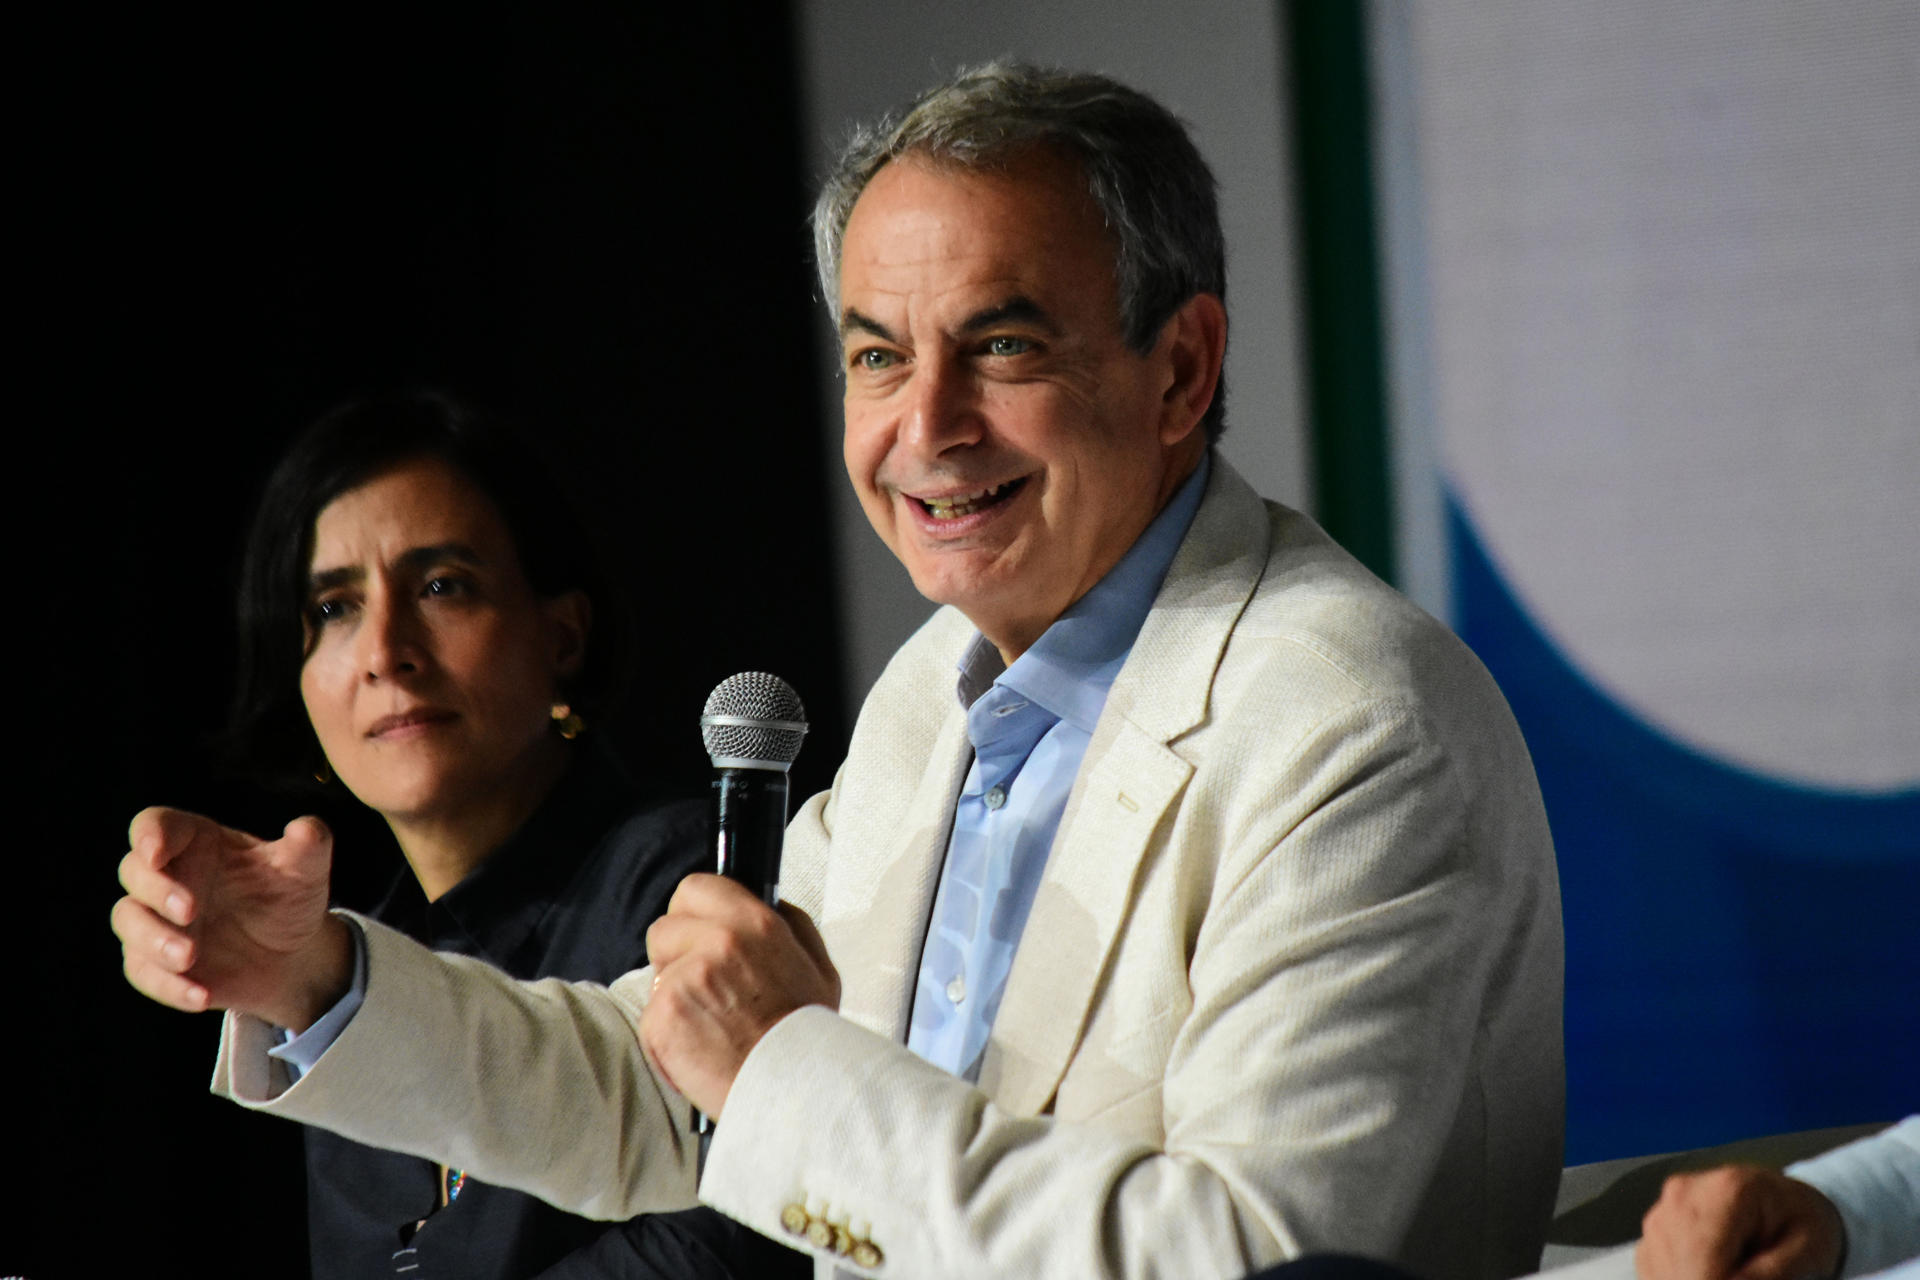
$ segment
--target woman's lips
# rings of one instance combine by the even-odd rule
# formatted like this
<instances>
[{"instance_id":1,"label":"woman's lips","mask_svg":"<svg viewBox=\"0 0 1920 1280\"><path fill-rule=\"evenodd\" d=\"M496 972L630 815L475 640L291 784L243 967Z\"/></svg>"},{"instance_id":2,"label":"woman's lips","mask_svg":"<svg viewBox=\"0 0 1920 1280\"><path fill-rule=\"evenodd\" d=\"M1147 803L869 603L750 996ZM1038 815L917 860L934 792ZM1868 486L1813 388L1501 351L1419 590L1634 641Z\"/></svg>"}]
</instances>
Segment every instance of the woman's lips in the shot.
<instances>
[{"instance_id":1,"label":"woman's lips","mask_svg":"<svg viewBox=\"0 0 1920 1280\"><path fill-rule=\"evenodd\" d=\"M451 722L457 717L454 712L433 708L420 708L385 716L375 721L365 736L375 739L403 737L415 732L427 730L439 725Z\"/></svg>"}]
</instances>

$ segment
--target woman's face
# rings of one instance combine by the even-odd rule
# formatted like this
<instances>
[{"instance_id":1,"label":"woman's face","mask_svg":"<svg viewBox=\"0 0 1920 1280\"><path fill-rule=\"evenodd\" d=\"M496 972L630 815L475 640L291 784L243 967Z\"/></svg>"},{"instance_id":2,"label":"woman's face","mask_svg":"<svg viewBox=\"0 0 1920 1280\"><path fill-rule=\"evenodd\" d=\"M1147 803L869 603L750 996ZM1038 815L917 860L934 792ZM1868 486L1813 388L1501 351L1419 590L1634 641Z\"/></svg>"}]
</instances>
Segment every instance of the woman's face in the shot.
<instances>
[{"instance_id":1,"label":"woman's face","mask_svg":"<svg viewBox=\"0 0 1920 1280\"><path fill-rule=\"evenodd\" d=\"M332 770L355 795L398 827L439 819L519 789L515 784L540 775L545 752L557 749L548 721L559 682L581 665L588 622L586 598L578 592L542 600L526 582L513 541L493 503L460 473L440 460L425 459L400 465L331 501L314 521L305 628L308 649L300 680L306 710Z\"/></svg>"}]
</instances>

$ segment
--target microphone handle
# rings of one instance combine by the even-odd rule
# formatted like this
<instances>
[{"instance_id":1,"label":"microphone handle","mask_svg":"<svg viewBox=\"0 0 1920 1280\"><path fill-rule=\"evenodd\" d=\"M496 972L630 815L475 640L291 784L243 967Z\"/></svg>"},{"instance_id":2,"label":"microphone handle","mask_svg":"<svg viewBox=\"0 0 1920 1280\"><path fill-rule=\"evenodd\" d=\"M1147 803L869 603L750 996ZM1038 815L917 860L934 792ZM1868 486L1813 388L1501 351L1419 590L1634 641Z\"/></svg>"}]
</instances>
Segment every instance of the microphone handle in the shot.
<instances>
[{"instance_id":1,"label":"microphone handle","mask_svg":"<svg viewBox=\"0 0 1920 1280\"><path fill-rule=\"evenodd\" d=\"M779 872L787 816L788 774L776 769L720 768L711 786L711 809L716 871L750 888L770 907L777 904Z\"/></svg>"},{"instance_id":2,"label":"microphone handle","mask_svg":"<svg viewBox=\"0 0 1920 1280\"><path fill-rule=\"evenodd\" d=\"M752 889L770 907L777 905L779 873L789 794L787 774L782 770L726 767L718 769L710 790L715 871ZM703 1168L706 1150L711 1140L712 1123L705 1114L695 1110L692 1124L699 1143L698 1165Z\"/></svg>"}]
</instances>

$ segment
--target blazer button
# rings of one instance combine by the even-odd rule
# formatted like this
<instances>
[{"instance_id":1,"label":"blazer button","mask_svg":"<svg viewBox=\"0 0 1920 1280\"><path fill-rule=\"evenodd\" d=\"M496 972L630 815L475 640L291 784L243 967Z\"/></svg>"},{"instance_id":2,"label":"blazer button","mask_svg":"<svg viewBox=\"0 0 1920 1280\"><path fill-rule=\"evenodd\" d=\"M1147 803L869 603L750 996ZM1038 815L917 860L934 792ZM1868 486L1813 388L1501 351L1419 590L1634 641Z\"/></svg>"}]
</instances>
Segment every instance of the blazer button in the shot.
<instances>
[{"instance_id":1,"label":"blazer button","mask_svg":"<svg viewBox=\"0 0 1920 1280\"><path fill-rule=\"evenodd\" d=\"M808 1230L809 1216L805 1208L797 1203L791 1203L782 1209L780 1216L781 1226L791 1234L804 1235Z\"/></svg>"},{"instance_id":2,"label":"blazer button","mask_svg":"<svg viewBox=\"0 0 1920 1280\"><path fill-rule=\"evenodd\" d=\"M822 1219L816 1218L809 1223L806 1233L809 1243L816 1248L831 1249L835 1240L835 1228Z\"/></svg>"},{"instance_id":3,"label":"blazer button","mask_svg":"<svg viewBox=\"0 0 1920 1280\"><path fill-rule=\"evenodd\" d=\"M835 1225L833 1247L835 1252L842 1256L850 1255L854 1249L855 1240L844 1226Z\"/></svg>"},{"instance_id":4,"label":"blazer button","mask_svg":"<svg viewBox=\"0 0 1920 1280\"><path fill-rule=\"evenodd\" d=\"M850 1259L856 1264L866 1269L877 1269L884 1262L884 1257L880 1249L869 1241L861 1240L854 1245Z\"/></svg>"}]
</instances>

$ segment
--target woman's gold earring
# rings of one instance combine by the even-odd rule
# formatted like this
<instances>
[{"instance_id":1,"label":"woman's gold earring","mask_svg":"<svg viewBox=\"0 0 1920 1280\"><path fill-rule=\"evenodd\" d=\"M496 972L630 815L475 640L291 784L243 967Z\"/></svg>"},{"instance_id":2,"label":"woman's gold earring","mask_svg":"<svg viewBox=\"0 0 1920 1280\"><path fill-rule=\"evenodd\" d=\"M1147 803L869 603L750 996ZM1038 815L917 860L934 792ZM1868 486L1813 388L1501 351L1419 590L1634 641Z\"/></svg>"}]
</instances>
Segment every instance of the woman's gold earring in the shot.
<instances>
[{"instance_id":1,"label":"woman's gold earring","mask_svg":"<svg viewBox=\"0 0 1920 1280\"><path fill-rule=\"evenodd\" d=\"M555 702L550 709L550 716L562 739L573 740L585 729L585 722L579 714L573 711L567 702Z\"/></svg>"},{"instance_id":2,"label":"woman's gold earring","mask_svg":"<svg viewBox=\"0 0 1920 1280\"><path fill-rule=\"evenodd\" d=\"M323 757L318 765L314 770L313 775L316 782L323 786L330 785L334 779L328 763Z\"/></svg>"}]
</instances>

